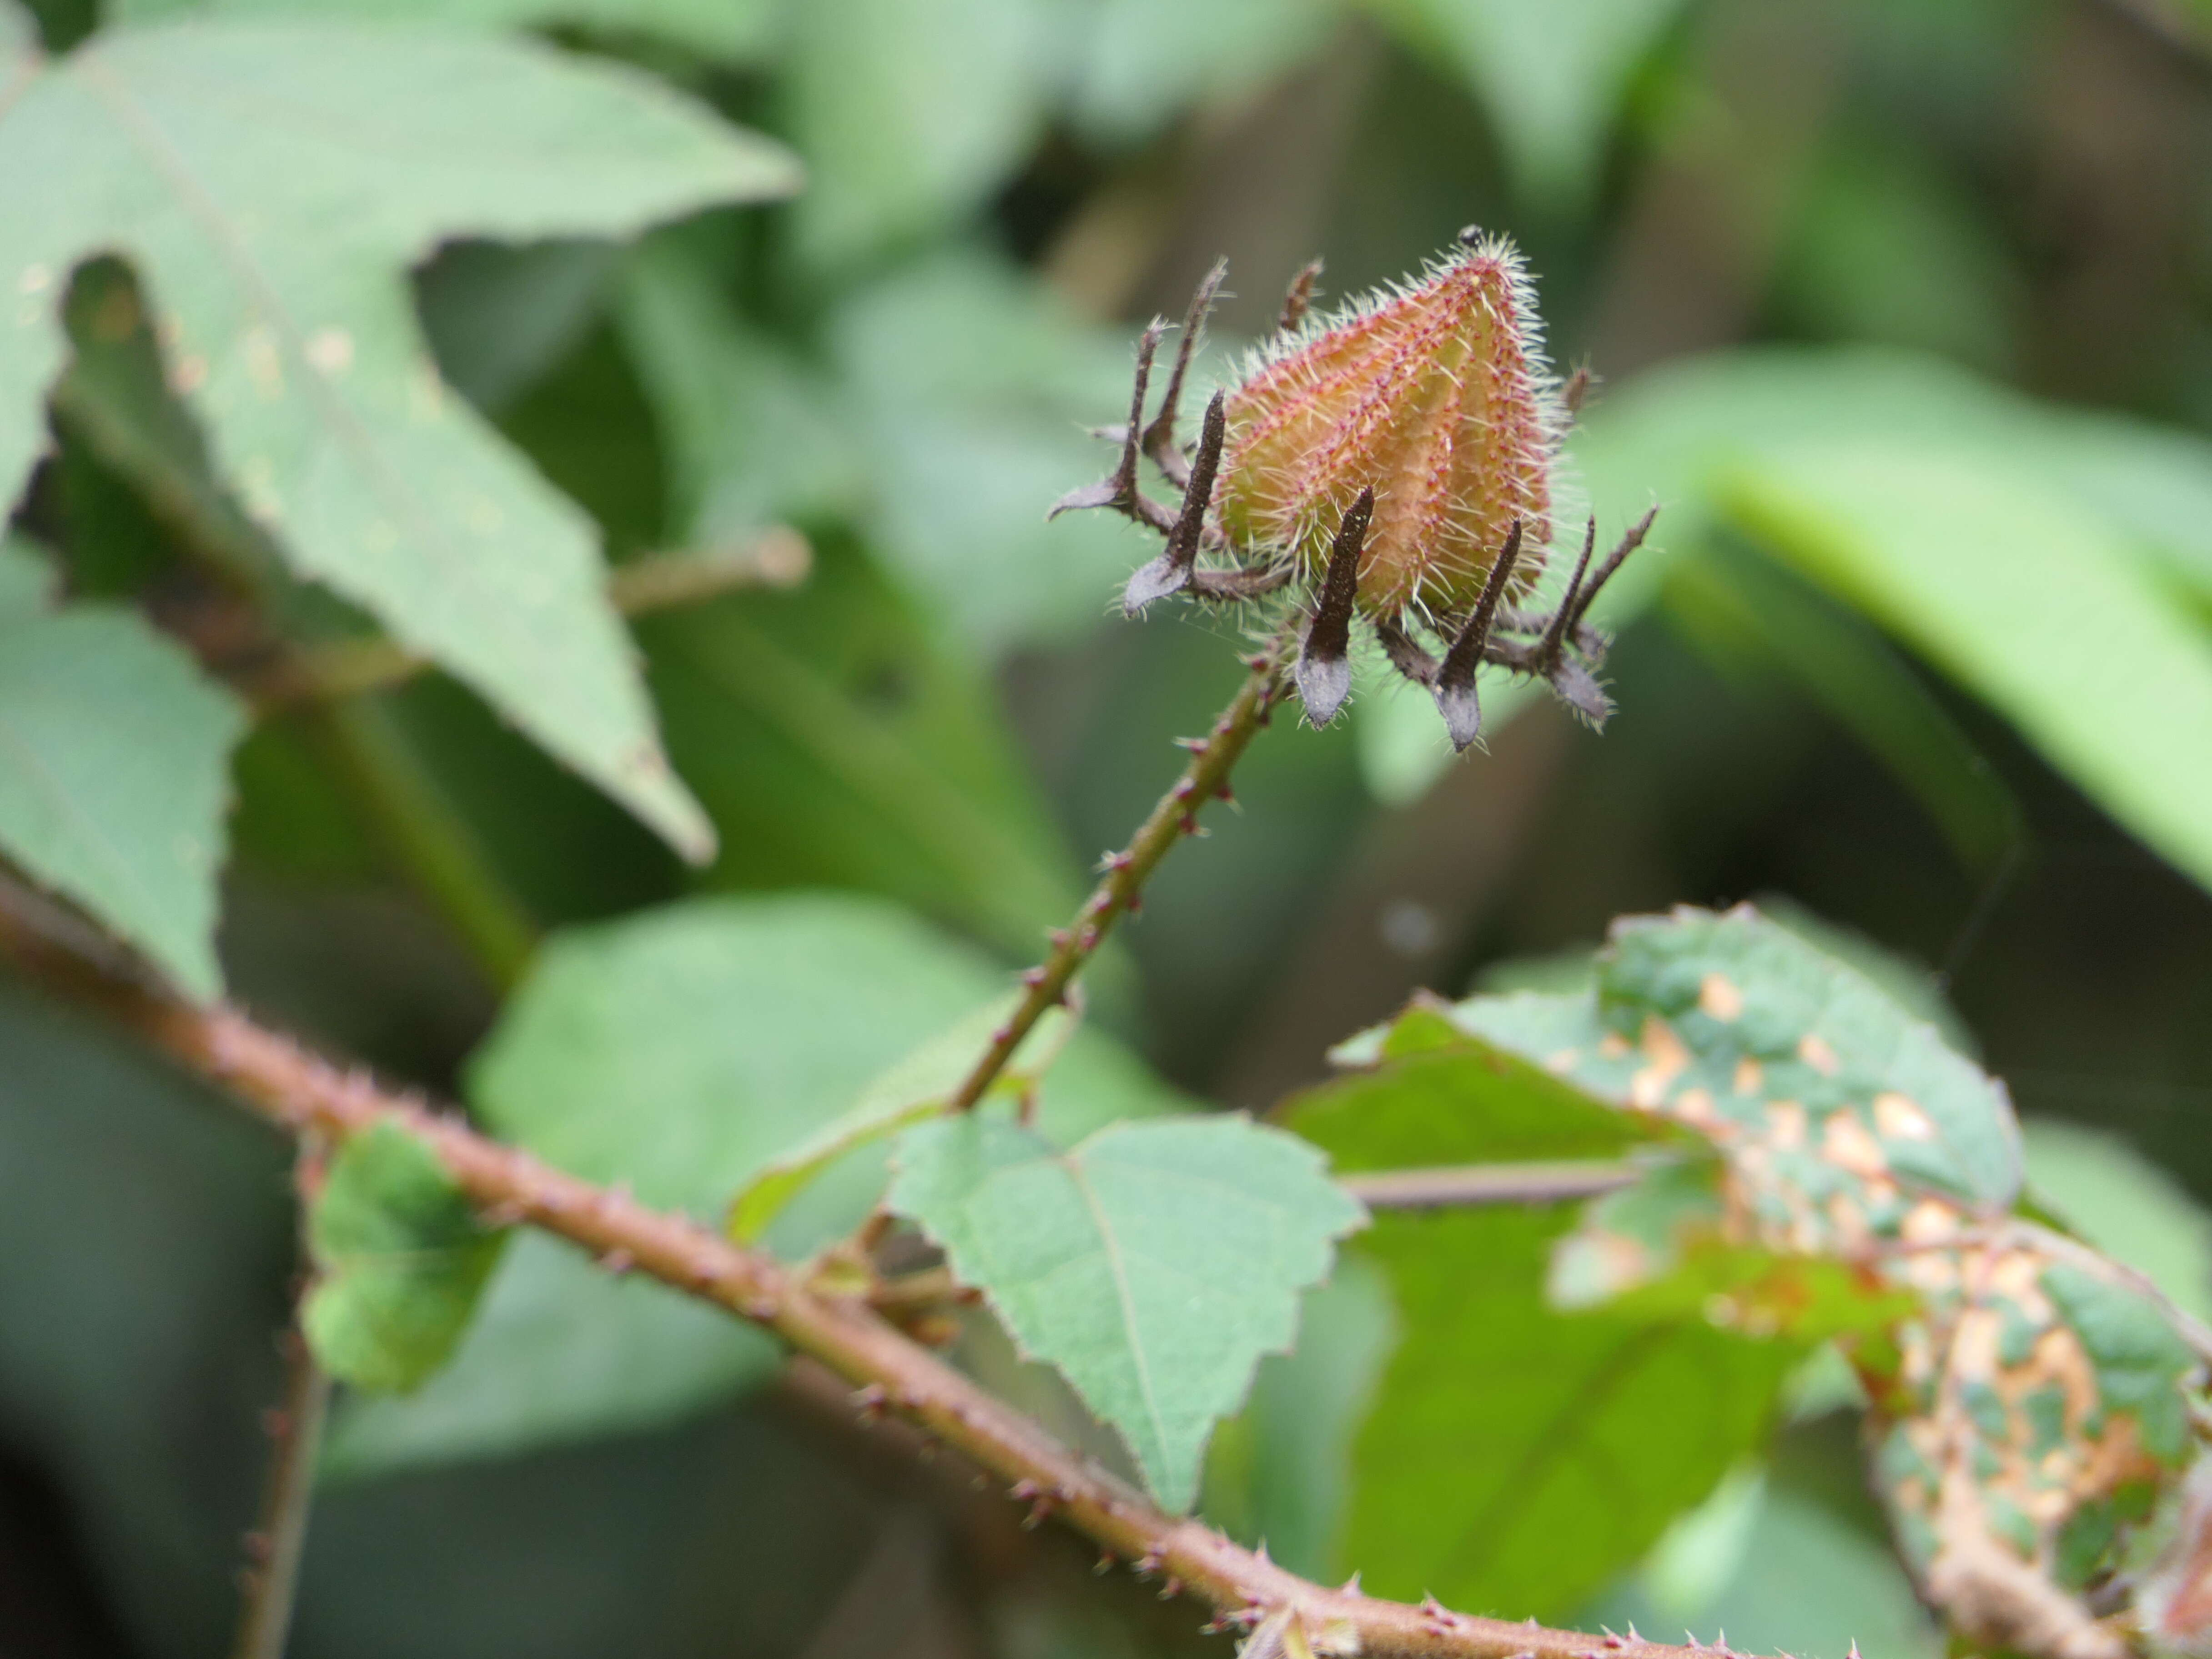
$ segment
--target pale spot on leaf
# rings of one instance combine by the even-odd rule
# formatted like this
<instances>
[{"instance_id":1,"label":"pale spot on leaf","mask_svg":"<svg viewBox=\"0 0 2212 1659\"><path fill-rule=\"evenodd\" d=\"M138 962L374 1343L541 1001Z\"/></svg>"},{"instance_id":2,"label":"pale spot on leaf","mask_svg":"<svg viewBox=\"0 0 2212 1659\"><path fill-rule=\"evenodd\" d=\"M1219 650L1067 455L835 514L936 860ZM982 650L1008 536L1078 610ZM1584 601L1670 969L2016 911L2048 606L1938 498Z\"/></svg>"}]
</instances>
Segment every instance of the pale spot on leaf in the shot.
<instances>
[{"instance_id":1,"label":"pale spot on leaf","mask_svg":"<svg viewBox=\"0 0 2212 1659\"><path fill-rule=\"evenodd\" d=\"M1885 1091L1875 1096L1873 1105L1878 1133L1887 1138L1923 1141L1935 1138L1935 1126L1925 1112L1911 1098L1894 1091Z\"/></svg>"},{"instance_id":2,"label":"pale spot on leaf","mask_svg":"<svg viewBox=\"0 0 2212 1659\"><path fill-rule=\"evenodd\" d=\"M325 327L310 337L304 348L306 358L311 365L326 375L335 375L344 372L353 362L354 349L351 335L341 327Z\"/></svg>"},{"instance_id":3,"label":"pale spot on leaf","mask_svg":"<svg viewBox=\"0 0 2212 1659\"><path fill-rule=\"evenodd\" d=\"M1841 1062L1833 1048L1816 1033L1808 1032L1798 1042L1797 1049L1799 1056L1804 1062L1823 1076L1834 1077L1841 1071Z\"/></svg>"},{"instance_id":4,"label":"pale spot on leaf","mask_svg":"<svg viewBox=\"0 0 2212 1659\"><path fill-rule=\"evenodd\" d=\"M1717 971L1707 973L1700 981L1698 1006L1710 1017L1721 1022L1733 1022L1741 1015L1744 1006L1742 992L1727 977Z\"/></svg>"},{"instance_id":5,"label":"pale spot on leaf","mask_svg":"<svg viewBox=\"0 0 2212 1659\"><path fill-rule=\"evenodd\" d=\"M1825 1121L1821 1152L1825 1160L1850 1173L1867 1177L1887 1173L1887 1161L1879 1145L1852 1109L1845 1108L1831 1114Z\"/></svg>"}]
</instances>

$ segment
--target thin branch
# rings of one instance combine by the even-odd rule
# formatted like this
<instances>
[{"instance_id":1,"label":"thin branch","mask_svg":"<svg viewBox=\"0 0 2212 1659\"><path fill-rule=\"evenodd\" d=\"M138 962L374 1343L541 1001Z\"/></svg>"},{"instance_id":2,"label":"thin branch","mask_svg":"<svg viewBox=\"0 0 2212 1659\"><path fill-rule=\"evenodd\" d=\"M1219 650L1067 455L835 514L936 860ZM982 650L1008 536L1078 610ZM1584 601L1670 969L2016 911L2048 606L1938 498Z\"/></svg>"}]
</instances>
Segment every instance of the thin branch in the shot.
<instances>
[{"instance_id":1,"label":"thin branch","mask_svg":"<svg viewBox=\"0 0 2212 1659\"><path fill-rule=\"evenodd\" d=\"M617 610L636 617L755 587L788 588L804 580L811 566L811 550L803 535L786 526L775 526L744 543L655 554L617 568L610 574L606 590ZM430 660L389 637L343 641L289 653L247 678L244 688L261 714L296 703L343 699L398 685L430 668Z\"/></svg>"},{"instance_id":2,"label":"thin branch","mask_svg":"<svg viewBox=\"0 0 2212 1659\"><path fill-rule=\"evenodd\" d=\"M951 1100L952 1109L967 1110L981 1098L1038 1018L1065 999L1067 989L1122 915L1137 909L1143 884L1168 851L1185 836L1198 833L1197 815L1208 801L1229 796L1229 775L1254 737L1267 723L1284 686L1291 633L1285 629L1249 660L1247 678L1206 738L1191 741L1192 757L1178 781L1160 799L1126 848L1104 860L1103 878L1066 930L1054 932L1052 949L1044 962L1024 975L1027 994L1006 1024L1000 1026Z\"/></svg>"},{"instance_id":3,"label":"thin branch","mask_svg":"<svg viewBox=\"0 0 2212 1659\"><path fill-rule=\"evenodd\" d=\"M271 1462L258 1523L248 1540L249 1563L234 1659L283 1659L294 1607L311 1505L315 1468L331 1389L331 1377L316 1362L296 1325L284 1333L285 1382L280 1404L270 1415Z\"/></svg>"},{"instance_id":4,"label":"thin branch","mask_svg":"<svg viewBox=\"0 0 2212 1659\"><path fill-rule=\"evenodd\" d=\"M860 1300L817 1294L783 1266L684 1217L653 1212L620 1191L600 1188L470 1130L457 1115L435 1114L419 1098L386 1093L364 1071L344 1072L229 1007L193 1008L119 969L111 949L65 921L58 929L39 918L44 906L0 890L0 954L51 988L99 1006L185 1067L224 1088L248 1109L296 1137L319 1133L337 1143L382 1123L401 1127L429 1146L491 1221L531 1224L764 1327L854 1386L856 1411L895 1415L1007 1484L1011 1495L1088 1536L1111 1559L1164 1579L1163 1595L1189 1592L1215 1609L1214 1629L1249 1629L1279 1609L1291 1608L1318 1654L1390 1659L1711 1659L1714 1653L1454 1613L1431 1601L1418 1606L1370 1598L1352 1586L1333 1590L1302 1578L1195 1521L1166 1516L1141 1494L896 1331Z\"/></svg>"},{"instance_id":5,"label":"thin branch","mask_svg":"<svg viewBox=\"0 0 2212 1659\"><path fill-rule=\"evenodd\" d=\"M1601 1195L1634 1183L1644 1171L1626 1162L1537 1162L1416 1168L1342 1175L1339 1183L1371 1209L1407 1210L1560 1202Z\"/></svg>"}]
</instances>

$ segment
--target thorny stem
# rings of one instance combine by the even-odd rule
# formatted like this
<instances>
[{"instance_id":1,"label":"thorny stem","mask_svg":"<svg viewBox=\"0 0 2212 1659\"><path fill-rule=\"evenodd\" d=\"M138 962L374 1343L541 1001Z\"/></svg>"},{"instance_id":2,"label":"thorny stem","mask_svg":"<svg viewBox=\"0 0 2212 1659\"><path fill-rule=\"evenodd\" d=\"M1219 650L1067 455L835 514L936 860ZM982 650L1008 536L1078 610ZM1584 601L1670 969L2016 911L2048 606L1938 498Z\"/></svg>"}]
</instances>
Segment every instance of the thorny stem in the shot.
<instances>
[{"instance_id":1,"label":"thorny stem","mask_svg":"<svg viewBox=\"0 0 2212 1659\"><path fill-rule=\"evenodd\" d=\"M1010 1018L1001 1025L951 1100L951 1109L965 1112L983 1097L1038 1019L1064 1000L1070 986L1123 915L1135 908L1143 885L1168 851L1187 836L1198 834L1197 815L1207 802L1227 794L1229 775L1249 744L1267 722L1285 684L1291 631L1285 628L1248 661L1250 672L1205 739L1195 741L1189 762L1177 781L1162 796L1126 848L1104 859L1103 878L1066 930L1054 932L1053 947L1044 962L1024 975L1027 993Z\"/></svg>"},{"instance_id":2,"label":"thorny stem","mask_svg":"<svg viewBox=\"0 0 2212 1659\"><path fill-rule=\"evenodd\" d=\"M1372 1210L1408 1210L1558 1202L1601 1195L1633 1183L1644 1171L1626 1162L1572 1161L1441 1166L1339 1175L1338 1183Z\"/></svg>"},{"instance_id":3,"label":"thorny stem","mask_svg":"<svg viewBox=\"0 0 2212 1659\"><path fill-rule=\"evenodd\" d=\"M363 1071L345 1072L226 1006L198 1009L145 984L65 918L47 918L30 896L0 890L0 954L49 987L100 1006L185 1068L222 1086L247 1109L294 1136L321 1135L337 1144L382 1123L399 1127L427 1145L493 1224L528 1224L765 1328L853 1384L860 1415L894 1414L1009 1485L1010 1495L1089 1537L1104 1555L1164 1581L1164 1597L1188 1591L1214 1608L1213 1630L1248 1629L1289 1607L1318 1655L1395 1659L1711 1659L1724 1649L1680 1647L1455 1613L1430 1600L1418 1606L1367 1597L1353 1583L1334 1590L1302 1578L1195 1520L1166 1516L1140 1493L898 1332L860 1299L811 1291L785 1267L682 1216L653 1212L623 1192L599 1188L471 1130L456 1115L434 1114L422 1099L386 1092Z\"/></svg>"},{"instance_id":4,"label":"thorny stem","mask_svg":"<svg viewBox=\"0 0 2212 1659\"><path fill-rule=\"evenodd\" d=\"M247 1535L248 1564L243 1578L243 1600L232 1659L283 1659L291 1621L313 1496L314 1474L331 1387L331 1376L317 1362L299 1326L296 1300L294 1318L279 1340L284 1364L281 1399L267 1419L271 1450L263 1501L255 1530ZM303 1136L295 1182L304 1205L320 1183L324 1160L318 1136Z\"/></svg>"}]
</instances>

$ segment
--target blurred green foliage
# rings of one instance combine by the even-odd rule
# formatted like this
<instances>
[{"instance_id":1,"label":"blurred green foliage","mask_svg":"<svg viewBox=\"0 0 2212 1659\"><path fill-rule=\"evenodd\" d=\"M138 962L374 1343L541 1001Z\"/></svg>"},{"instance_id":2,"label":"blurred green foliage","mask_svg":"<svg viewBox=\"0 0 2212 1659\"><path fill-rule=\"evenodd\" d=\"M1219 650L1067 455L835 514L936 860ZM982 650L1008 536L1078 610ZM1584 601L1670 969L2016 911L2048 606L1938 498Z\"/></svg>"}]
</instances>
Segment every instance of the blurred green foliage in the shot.
<instances>
[{"instance_id":1,"label":"blurred green foliage","mask_svg":"<svg viewBox=\"0 0 2212 1659\"><path fill-rule=\"evenodd\" d=\"M0 0L0 465L25 481L0 574L0 850L204 994L217 985L331 1045L437 1085L466 1073L471 1106L496 1128L702 1213L936 1031L992 998L1148 805L1235 679L1233 622L1106 617L1140 538L1042 512L1104 460L1083 428L1121 417L1133 333L1225 252L1233 279L1203 379L1268 326L1280 282L1316 252L1335 297L1404 275L1469 220L1516 234L1537 269L1556 356L1601 377L1573 459L1602 532L1662 504L1656 545L1607 597L1618 715L1601 742L1486 687L1493 752L1451 768L1425 700L1364 693L1345 730L1270 733L1206 839L1179 852L1093 990L1099 1020L1053 1075L1090 1103L1064 1133L1206 1098L1265 1109L1419 982L1451 993L1498 959L1588 945L1613 913L1779 890L1929 968L2026 1109L2090 1126L2029 1134L2031 1177L2054 1210L2193 1306L2203 1297L2212 968L2212 15L2114 0ZM534 1237L506 1251L453 1365L407 1400L355 1396L334 1424L296 1653L1121 1653L1189 1645L1191 1618L856 1457L766 1379L766 1342ZM1554 1343L1534 1274L1561 1215L1512 1213L1380 1227L1213 1445L1206 1509L1299 1566L1528 1612L1682 1623L1829 1659L1932 1651L1853 1467L1847 1405L1764 1432L1779 1374L1701 1327L1653 1347L1622 1412L1698 1410L1686 1452L1623 1493L1495 1364L1500 1331ZM52 1593L25 1611L57 1654L199 1654L221 1640L288 1266L279 1173L269 1151L99 1030L0 987L0 1558L40 1528L64 1536ZM319 647L389 628L453 670L331 713L295 703L262 714L228 763L256 641L234 638L240 604L290 641ZM808 579L618 625L592 554L737 547L789 526L812 546ZM342 420L301 409L338 328L440 555L404 578L377 562ZM193 140L247 263L210 257L176 183L82 92L84 59L33 68L33 41L88 49ZM1060 1429L1121 1455L1063 1389L980 1328L961 1352ZM797 1251L850 1224L881 1147L777 1220ZM125 697L161 769L105 768L69 722L118 732L100 697ZM301 315L273 404L242 270ZM1463 1551L1396 1494L1454 1485L1492 1549ZM711 823L715 862L693 874L580 772L696 850ZM1495 1524L1510 1457L1538 1498L1522 1530ZM446 389L430 439L404 423L433 359ZM1608 1519L1577 1561L1539 1547L1599 1510ZM1631 1335L1592 1323L1591 1376ZM1425 1415L1370 1413L1395 1388Z\"/></svg>"}]
</instances>

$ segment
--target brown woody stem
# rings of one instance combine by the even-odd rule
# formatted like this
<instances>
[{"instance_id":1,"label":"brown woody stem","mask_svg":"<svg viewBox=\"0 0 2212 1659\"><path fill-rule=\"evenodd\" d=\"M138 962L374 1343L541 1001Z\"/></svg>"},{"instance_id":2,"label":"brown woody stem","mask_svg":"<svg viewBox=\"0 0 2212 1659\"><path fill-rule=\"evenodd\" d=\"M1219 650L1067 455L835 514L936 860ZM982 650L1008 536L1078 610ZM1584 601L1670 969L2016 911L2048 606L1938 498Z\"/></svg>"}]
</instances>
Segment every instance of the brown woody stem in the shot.
<instances>
[{"instance_id":1,"label":"brown woody stem","mask_svg":"<svg viewBox=\"0 0 2212 1659\"><path fill-rule=\"evenodd\" d=\"M1267 721L1284 684L1290 633L1279 632L1250 661L1249 675L1206 738L1198 742L1180 779L1160 799L1126 848L1105 859L1103 878L1066 931L1055 934L1054 946L1045 961L1024 975L1028 992L1011 1018L999 1029L951 1101L952 1110L967 1110L983 1097L1038 1019L1064 1000L1066 991L1121 916L1132 908L1155 866L1184 836L1197 833L1197 814L1208 802L1226 793L1229 775L1249 743Z\"/></svg>"},{"instance_id":2,"label":"brown woody stem","mask_svg":"<svg viewBox=\"0 0 2212 1659\"><path fill-rule=\"evenodd\" d=\"M1322 1655L1358 1652L1375 1659L1691 1659L1714 1652L1454 1613L1431 1601L1418 1606L1367 1597L1352 1586L1332 1590L1297 1576L1196 1521L1165 1515L1140 1493L896 1331L862 1300L812 1292L787 1267L684 1217L653 1212L622 1191L599 1188L478 1133L416 1097L388 1093L363 1071L342 1069L226 1006L197 1008L147 985L96 940L43 918L39 903L0 888L0 956L48 986L100 1007L185 1068L221 1086L247 1109L289 1134L342 1142L382 1123L399 1127L428 1145L483 1212L556 1234L599 1258L617 1255L645 1274L767 1328L854 1386L856 1411L894 1414L1006 1483L1016 1498L1049 1511L1116 1559L1209 1603L1221 1628L1249 1627L1277 1609L1291 1608ZM1248 692L1272 687L1272 673L1261 669Z\"/></svg>"},{"instance_id":3,"label":"brown woody stem","mask_svg":"<svg viewBox=\"0 0 2212 1659\"><path fill-rule=\"evenodd\" d=\"M552 1232L599 1258L618 1254L638 1271L765 1328L854 1385L857 1411L893 1413L1006 1482L1018 1499L1046 1508L1107 1553L1209 1603L1221 1628L1248 1627L1278 1608L1293 1608L1319 1651L1413 1659L1686 1659L1711 1652L1454 1613L1431 1601L1419 1606L1367 1597L1351 1586L1334 1590L1300 1577L1194 1520L1166 1516L1140 1493L896 1331L860 1299L826 1297L805 1288L785 1266L684 1218L652 1211L622 1192L599 1188L469 1129L457 1116L434 1113L420 1098L389 1094L362 1071L344 1071L227 1006L198 1009L157 990L108 961L97 942L67 942L16 903L0 903L0 954L48 985L103 1008L183 1066L221 1085L251 1111L289 1133L343 1141L381 1123L398 1126L426 1143L483 1210ZM1252 690L1273 685L1272 675L1256 669Z\"/></svg>"}]
</instances>

